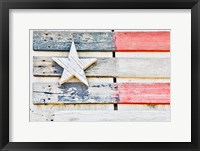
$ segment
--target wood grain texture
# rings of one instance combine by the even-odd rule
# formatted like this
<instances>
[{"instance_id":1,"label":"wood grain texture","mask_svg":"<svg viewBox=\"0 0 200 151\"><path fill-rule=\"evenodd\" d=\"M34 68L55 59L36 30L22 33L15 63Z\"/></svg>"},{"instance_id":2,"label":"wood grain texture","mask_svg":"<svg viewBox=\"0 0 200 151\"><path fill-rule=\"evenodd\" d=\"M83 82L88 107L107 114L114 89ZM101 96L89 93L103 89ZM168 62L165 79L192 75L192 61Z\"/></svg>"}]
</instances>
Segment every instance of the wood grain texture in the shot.
<instances>
[{"instance_id":1,"label":"wood grain texture","mask_svg":"<svg viewBox=\"0 0 200 151\"><path fill-rule=\"evenodd\" d=\"M57 83L33 83L33 103L36 104L57 104L78 103L113 103L117 102L118 97L117 97L112 94L114 90L111 89L114 89L111 84L90 84L90 87L88 87L82 83L67 83L60 85Z\"/></svg>"},{"instance_id":2,"label":"wood grain texture","mask_svg":"<svg viewBox=\"0 0 200 151\"><path fill-rule=\"evenodd\" d=\"M141 111L56 111L52 114L48 114L41 116L42 113L38 114L39 113L32 113L31 116L31 121L34 122L49 122L47 121L52 122L170 122L171 119L170 110L164 111L148 111L145 110Z\"/></svg>"},{"instance_id":3,"label":"wood grain texture","mask_svg":"<svg viewBox=\"0 0 200 151\"><path fill-rule=\"evenodd\" d=\"M164 104L170 103L170 84L168 83L151 83L147 84L139 83L119 83L117 88L118 92L119 100L120 103L129 104L129 103L142 104Z\"/></svg>"},{"instance_id":4,"label":"wood grain texture","mask_svg":"<svg viewBox=\"0 0 200 151\"><path fill-rule=\"evenodd\" d=\"M90 68L85 70L85 72L86 76L91 77L130 77L146 79L145 78L169 79L170 75L170 59L168 58L98 58L96 63L93 64ZM34 56L33 59L33 75L36 76L61 76L63 69L57 64L53 61L51 57L40 57Z\"/></svg>"},{"instance_id":5,"label":"wood grain texture","mask_svg":"<svg viewBox=\"0 0 200 151\"><path fill-rule=\"evenodd\" d=\"M168 104L118 104L118 111L167 111L171 110L171 106Z\"/></svg>"},{"instance_id":6,"label":"wood grain texture","mask_svg":"<svg viewBox=\"0 0 200 151\"><path fill-rule=\"evenodd\" d=\"M162 32L120 32L87 32L53 31L33 31L33 50L44 51L46 50L51 51L69 51L71 46L71 41L74 39L77 51L109 51L114 52L112 51L119 52L170 52L170 31Z\"/></svg>"},{"instance_id":7,"label":"wood grain texture","mask_svg":"<svg viewBox=\"0 0 200 151\"><path fill-rule=\"evenodd\" d=\"M33 50L37 50L60 51L68 51L70 50L72 39L75 43L77 51L112 51L115 49L115 45L113 41L113 33L111 32L79 32L61 31L33 31Z\"/></svg>"},{"instance_id":8,"label":"wood grain texture","mask_svg":"<svg viewBox=\"0 0 200 151\"><path fill-rule=\"evenodd\" d=\"M165 121L170 121L170 105L157 105L147 104L143 105L139 104L118 104L118 111L114 111L114 105L112 104L66 104L64 105L35 105L31 106L30 111L30 122L50 122L59 121L63 122L78 121L100 121L104 122L104 120L109 121L127 121L127 123L130 119L129 115L131 116L132 121ZM105 115L101 119L101 112ZM69 111L70 115L68 116L63 114L68 113ZM79 115L83 113L84 116L79 117ZM100 114L95 118L94 118L97 114L98 113ZM82 111L85 111L89 114L87 114ZM149 116L153 114L153 117ZM119 112L119 114L117 113L115 112Z\"/></svg>"},{"instance_id":9,"label":"wood grain texture","mask_svg":"<svg viewBox=\"0 0 200 151\"><path fill-rule=\"evenodd\" d=\"M117 52L169 52L170 50L170 32L115 32L114 35L116 42L116 46Z\"/></svg>"},{"instance_id":10,"label":"wood grain texture","mask_svg":"<svg viewBox=\"0 0 200 151\"><path fill-rule=\"evenodd\" d=\"M67 104L74 103L72 104L79 103L108 103L137 104L170 104L170 84L168 83L143 84L142 83L136 84L138 83L118 83L92 84L88 87L81 83L67 83L60 85L57 83L33 83L33 104Z\"/></svg>"},{"instance_id":11,"label":"wood grain texture","mask_svg":"<svg viewBox=\"0 0 200 151\"><path fill-rule=\"evenodd\" d=\"M63 68L63 72L59 83L62 84L69 81L71 78L75 77L81 81L88 86L88 82L85 74L84 71L86 69L90 66L95 62L98 60L96 58L84 59L79 59L77 51L75 47L75 45L73 41L70 50L68 57L69 58L52 57L52 58L54 61L55 62Z\"/></svg>"}]
</instances>

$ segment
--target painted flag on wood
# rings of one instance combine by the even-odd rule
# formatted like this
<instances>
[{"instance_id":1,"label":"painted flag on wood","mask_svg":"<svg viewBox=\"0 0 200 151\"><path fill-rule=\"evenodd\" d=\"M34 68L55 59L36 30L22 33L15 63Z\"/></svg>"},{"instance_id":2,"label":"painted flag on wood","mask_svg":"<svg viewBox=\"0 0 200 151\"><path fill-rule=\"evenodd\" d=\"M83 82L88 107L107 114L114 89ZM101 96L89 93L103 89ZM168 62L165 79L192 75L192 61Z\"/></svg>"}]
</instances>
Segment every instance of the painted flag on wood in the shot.
<instances>
[{"instance_id":1,"label":"painted flag on wood","mask_svg":"<svg viewBox=\"0 0 200 151\"><path fill-rule=\"evenodd\" d=\"M126 32L118 31L112 32L110 31L106 32L101 30L92 32L68 31L40 31L38 30L33 32L33 50L38 51L69 51L71 47L72 38L78 51L90 53L91 51L98 52L96 57L97 61L92 66L85 70L85 74L87 78L112 78L117 83L94 82L96 81L90 82L88 87L80 82L67 82L61 85L57 83L53 83L39 82L33 83L33 104L56 104L93 103L126 104L170 104L170 43L170 31L132 31ZM61 77L63 70L50 56L33 56L33 75L39 77ZM124 53L128 57L101 57L102 52ZM122 77L127 82L119 82ZM67 56L52 56L55 57L60 57L67 58ZM141 53L142 55L137 56L136 54ZM134 78L134 82L130 81ZM158 56L162 53L161 57Z\"/></svg>"},{"instance_id":2,"label":"painted flag on wood","mask_svg":"<svg viewBox=\"0 0 200 151\"><path fill-rule=\"evenodd\" d=\"M114 35L116 40L115 43L117 52L170 52L170 33L168 32L116 32Z\"/></svg>"},{"instance_id":3,"label":"painted flag on wood","mask_svg":"<svg viewBox=\"0 0 200 151\"><path fill-rule=\"evenodd\" d=\"M91 51L100 52L104 51L123 52L170 52L170 31L160 32L159 31L153 32L99 32L80 32L58 31L33 31L33 50L42 51L69 51L71 46L72 38L75 43L77 51Z\"/></svg>"}]
</instances>

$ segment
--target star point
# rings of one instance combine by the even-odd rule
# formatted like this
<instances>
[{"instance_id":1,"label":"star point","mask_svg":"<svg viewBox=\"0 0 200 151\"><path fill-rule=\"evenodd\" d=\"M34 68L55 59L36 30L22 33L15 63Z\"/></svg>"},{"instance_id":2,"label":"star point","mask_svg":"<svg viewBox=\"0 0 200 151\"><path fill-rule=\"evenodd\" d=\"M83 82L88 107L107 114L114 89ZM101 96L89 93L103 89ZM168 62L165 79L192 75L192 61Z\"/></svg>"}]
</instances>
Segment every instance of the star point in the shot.
<instances>
[{"instance_id":1,"label":"star point","mask_svg":"<svg viewBox=\"0 0 200 151\"><path fill-rule=\"evenodd\" d=\"M74 42L72 42L72 43L68 57L69 58L57 57L52 57L53 60L59 65L63 68L63 72L61 77L59 83L62 84L68 81L73 77L75 77L85 84L87 86L89 86L86 76L84 72L84 70L88 68L90 66L98 60L95 58L83 59L79 59L78 55Z\"/></svg>"}]
</instances>

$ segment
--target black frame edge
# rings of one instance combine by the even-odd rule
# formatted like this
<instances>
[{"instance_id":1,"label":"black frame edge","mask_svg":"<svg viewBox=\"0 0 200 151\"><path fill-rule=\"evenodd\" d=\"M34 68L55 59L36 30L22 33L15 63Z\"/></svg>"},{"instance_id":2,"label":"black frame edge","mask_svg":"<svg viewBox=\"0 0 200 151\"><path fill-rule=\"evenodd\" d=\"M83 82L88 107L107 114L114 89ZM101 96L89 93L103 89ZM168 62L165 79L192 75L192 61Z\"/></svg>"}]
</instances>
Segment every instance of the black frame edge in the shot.
<instances>
[{"instance_id":1,"label":"black frame edge","mask_svg":"<svg viewBox=\"0 0 200 151\"><path fill-rule=\"evenodd\" d=\"M200 4L198 0L176 0L172 1L168 0L129 0L116 2L112 0L106 2L102 0L97 0L97 2L88 1L82 2L79 1L75 2L63 0L56 2L53 0L9 0L0 0L0 61L1 59L0 68L0 135L0 148L2 151L29 150L65 150L115 150L140 150L149 151L153 150L178 151L200 151L200 132L198 126L200 126L200 112L197 110L200 109L200 103L196 102L192 104L192 143L134 143L134 145L129 143L61 143L20 143L9 142L9 102L7 102L9 99L9 44L9 9L26 9L24 8L31 9L50 9L54 8L58 9L67 8L91 8L95 9L106 8L121 8L136 8L154 8L152 9L158 8L163 9L168 8L175 9L173 8L182 9L191 9L192 13L191 19L192 21L192 79L191 83L192 85L192 100L199 100L198 88L200 84L198 79L198 75L200 75L200 70L198 69L200 66L200 61L197 59L200 58L200 54L198 53L200 46L200 29L199 31L200 21L199 16Z\"/></svg>"},{"instance_id":2,"label":"black frame edge","mask_svg":"<svg viewBox=\"0 0 200 151\"><path fill-rule=\"evenodd\" d=\"M9 143L9 101L8 103L9 99L9 25L9 12L4 6L2 2L1 3L1 26L1 45L0 50L1 48L1 55L0 53L1 59L0 70L1 76L0 74L1 80L1 102L1 127L1 147L2 147Z\"/></svg>"},{"instance_id":3,"label":"black frame edge","mask_svg":"<svg viewBox=\"0 0 200 151\"><path fill-rule=\"evenodd\" d=\"M3 98L2 93L2 89L3 85L1 84L0 87L0 112L1 110L0 115L0 123L1 123L0 127L1 125L0 130L0 148L3 148L4 144L3 142L3 138L4 138L2 133L3 131L2 125L3 123L3 118L2 105L3 107L2 100ZM0 73L2 73L2 49L3 51L2 46L2 36L3 38L2 33L2 23L0 23L0 62L1 60L0 65ZM0 22L2 22L2 15L3 17L2 8L2 3L0 0ZM2 74L0 74L0 83L3 83L2 82Z\"/></svg>"},{"instance_id":4,"label":"black frame edge","mask_svg":"<svg viewBox=\"0 0 200 151\"><path fill-rule=\"evenodd\" d=\"M191 95L191 100L197 99L197 97L199 101L198 93L198 90L199 84L197 84L199 80L198 80L199 73L198 75L199 69L199 64L200 62L198 60L200 54L199 51L199 38L200 30L199 23L200 19L198 18L199 16L199 12L200 4L199 2L195 5L194 5L191 11L192 15L191 16L191 23L192 21L191 28L192 28L191 35L191 43L192 49L191 47L192 52L191 69L192 69L191 84L191 91L192 97ZM198 117L200 117L198 112L199 106L199 104L197 100L195 103L192 103L191 110L192 113L190 114L192 115L191 120L191 133L192 135L191 140L195 148L199 148L199 143L198 141L199 137L200 136L195 134L196 132L198 135L198 125L199 127L198 120L199 122ZM196 114L198 114L199 115L198 116L193 116ZM198 51L193 51L196 50Z\"/></svg>"}]
</instances>

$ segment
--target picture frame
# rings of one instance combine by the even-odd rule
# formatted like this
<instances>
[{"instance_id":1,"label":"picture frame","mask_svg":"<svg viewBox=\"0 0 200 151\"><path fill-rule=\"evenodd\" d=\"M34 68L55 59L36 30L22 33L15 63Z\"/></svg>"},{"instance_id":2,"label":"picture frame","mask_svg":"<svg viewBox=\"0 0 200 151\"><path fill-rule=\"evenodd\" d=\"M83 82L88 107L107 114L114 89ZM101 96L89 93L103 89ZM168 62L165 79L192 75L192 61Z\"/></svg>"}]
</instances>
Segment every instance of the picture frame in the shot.
<instances>
[{"instance_id":1,"label":"picture frame","mask_svg":"<svg viewBox=\"0 0 200 151\"><path fill-rule=\"evenodd\" d=\"M199 52L200 21L199 17L200 13L200 4L199 0L133 0L129 0L125 1L119 0L111 1L113 0L105 1L101 0L95 1L90 1L86 0L82 1L58 0L59 1L51 0L1 0L0 5L0 11L1 9L0 18L0 36L1 34L0 42L0 55L1 59L0 68L1 85L0 96L1 97L0 102L0 148L2 151L29 150L135 150L135 151L139 150L148 151L152 150L179 151L185 150L196 151L200 151L200 132L199 128L200 122L200 112L198 111L200 107L198 91L199 87L199 60ZM9 70L9 9L191 9L191 41L192 59L191 84L192 99L191 112L191 142L64 142L9 142L9 97L10 99L9 90Z\"/></svg>"}]
</instances>

